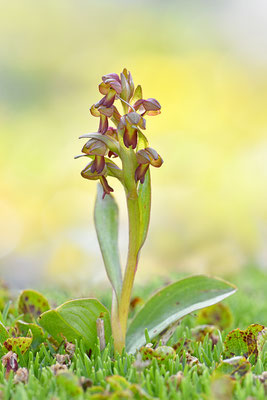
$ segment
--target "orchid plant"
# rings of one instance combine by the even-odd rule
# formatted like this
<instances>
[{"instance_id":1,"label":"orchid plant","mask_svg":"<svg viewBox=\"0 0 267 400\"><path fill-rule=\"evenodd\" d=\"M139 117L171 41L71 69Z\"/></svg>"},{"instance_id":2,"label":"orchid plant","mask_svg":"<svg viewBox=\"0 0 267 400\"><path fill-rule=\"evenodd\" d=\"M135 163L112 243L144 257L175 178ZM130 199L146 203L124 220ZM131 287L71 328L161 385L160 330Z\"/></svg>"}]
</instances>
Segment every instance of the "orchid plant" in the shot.
<instances>
[{"instance_id":1,"label":"orchid plant","mask_svg":"<svg viewBox=\"0 0 267 400\"><path fill-rule=\"evenodd\" d=\"M128 324L128 317L132 291L141 250L147 237L151 208L151 191L150 166L159 167L163 164L163 160L156 150L150 147L144 132L146 125L145 117L158 115L162 111L159 102L153 98L144 99L140 84L135 88L131 73L124 68L120 76L114 73L103 76L99 88L102 98L90 108L91 114L99 119L98 131L80 136L89 140L83 145L81 157L89 158L89 162L80 174L86 179L99 181L94 213L96 231L106 271L113 290L111 313L96 299L83 299L70 301L53 310L47 311L40 316L39 322L54 338L59 340L65 337L70 341L81 337L89 349L101 334L98 327L104 326L103 340L108 341L112 335L115 350L121 353L124 347L129 352L133 352L148 341L160 336L166 342L174 331L179 319L196 310L214 304L235 292L235 287L222 280L199 275L180 280L162 289L151 297ZM113 190L108 181L108 177L117 178L124 188L127 203L129 227L129 238L127 262L122 274L118 243L118 207L112 194ZM120 166L112 160L120 159Z\"/></svg>"}]
</instances>

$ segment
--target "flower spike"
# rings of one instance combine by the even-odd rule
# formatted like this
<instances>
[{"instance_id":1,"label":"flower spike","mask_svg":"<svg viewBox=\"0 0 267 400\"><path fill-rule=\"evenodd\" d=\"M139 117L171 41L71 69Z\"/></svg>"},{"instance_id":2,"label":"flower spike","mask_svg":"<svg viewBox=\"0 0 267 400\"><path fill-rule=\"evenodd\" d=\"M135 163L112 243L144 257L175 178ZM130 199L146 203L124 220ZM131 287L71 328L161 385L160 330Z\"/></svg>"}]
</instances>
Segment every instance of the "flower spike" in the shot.
<instances>
[{"instance_id":1,"label":"flower spike","mask_svg":"<svg viewBox=\"0 0 267 400\"><path fill-rule=\"evenodd\" d=\"M108 184L106 178L109 175L118 179L127 188L137 186L138 182L144 183L145 175L150 165L157 167L161 166L163 161L156 151L150 148L147 140L142 131L146 128L146 124L145 115L156 115L160 113L161 107L159 102L153 98L144 99L142 89L140 85L135 86L130 72L125 67L120 75L113 73L106 74L102 77L102 81L99 85L99 91L103 97L97 102L91 106L90 111L92 115L99 118L99 125L97 133L83 135L82 137L91 138L85 144L82 149L83 154L93 159L82 172L83 177L90 180L95 180L99 179L104 189L104 196L111 193L113 190ZM125 157L132 158L133 165L129 171L125 171ZM122 164L122 171L116 164L111 161L111 157L117 158L121 158ZM121 115L116 106L116 101L120 101L125 115ZM131 180L135 184L128 185ZM114 123L115 127L111 126L110 123ZM136 150L137 146L139 151ZM128 154L129 151L133 152Z\"/></svg>"}]
</instances>

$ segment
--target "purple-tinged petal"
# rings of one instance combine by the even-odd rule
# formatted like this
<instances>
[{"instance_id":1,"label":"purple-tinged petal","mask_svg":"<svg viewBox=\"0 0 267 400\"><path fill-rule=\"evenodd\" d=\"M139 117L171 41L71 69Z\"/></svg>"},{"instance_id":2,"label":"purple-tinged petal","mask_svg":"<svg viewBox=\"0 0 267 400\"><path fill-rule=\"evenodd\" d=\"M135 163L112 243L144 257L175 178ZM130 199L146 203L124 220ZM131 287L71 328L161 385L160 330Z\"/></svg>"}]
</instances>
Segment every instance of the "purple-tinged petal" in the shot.
<instances>
[{"instance_id":1,"label":"purple-tinged petal","mask_svg":"<svg viewBox=\"0 0 267 400\"><path fill-rule=\"evenodd\" d=\"M82 151L82 152L88 155L94 155L103 156L105 155L107 151L107 147L104 143L99 140L93 139L91 139L83 146Z\"/></svg>"},{"instance_id":2,"label":"purple-tinged petal","mask_svg":"<svg viewBox=\"0 0 267 400\"><path fill-rule=\"evenodd\" d=\"M100 113L101 114L102 114L109 118L113 115L114 111L113 106L109 107L106 107L101 105L98 109Z\"/></svg>"},{"instance_id":3,"label":"purple-tinged petal","mask_svg":"<svg viewBox=\"0 0 267 400\"><path fill-rule=\"evenodd\" d=\"M131 124L137 125L139 122L141 118L141 117L138 113L134 112L131 112L127 114L126 118L130 123Z\"/></svg>"},{"instance_id":4,"label":"purple-tinged petal","mask_svg":"<svg viewBox=\"0 0 267 400\"><path fill-rule=\"evenodd\" d=\"M133 107L136 111L139 110L140 106L141 108L142 106L141 112L143 112L143 110L145 110L143 106L142 108L143 103L144 101L142 98L138 100L133 104Z\"/></svg>"},{"instance_id":5,"label":"purple-tinged petal","mask_svg":"<svg viewBox=\"0 0 267 400\"><path fill-rule=\"evenodd\" d=\"M108 74L102 77L103 82L110 87L115 90L117 94L120 94L122 90L121 82L119 77L117 74L113 73L109 74Z\"/></svg>"},{"instance_id":6,"label":"purple-tinged petal","mask_svg":"<svg viewBox=\"0 0 267 400\"><path fill-rule=\"evenodd\" d=\"M143 101L144 109L145 107L146 111L154 111L159 110L161 109L161 105L160 104L157 100L153 98L149 98L149 99Z\"/></svg>"},{"instance_id":7,"label":"purple-tinged petal","mask_svg":"<svg viewBox=\"0 0 267 400\"><path fill-rule=\"evenodd\" d=\"M102 77L103 82L106 82L108 79L108 81L113 80L118 80L116 81L120 82L120 79L118 74L114 73L110 73L108 74L107 74L103 76Z\"/></svg>"}]
</instances>

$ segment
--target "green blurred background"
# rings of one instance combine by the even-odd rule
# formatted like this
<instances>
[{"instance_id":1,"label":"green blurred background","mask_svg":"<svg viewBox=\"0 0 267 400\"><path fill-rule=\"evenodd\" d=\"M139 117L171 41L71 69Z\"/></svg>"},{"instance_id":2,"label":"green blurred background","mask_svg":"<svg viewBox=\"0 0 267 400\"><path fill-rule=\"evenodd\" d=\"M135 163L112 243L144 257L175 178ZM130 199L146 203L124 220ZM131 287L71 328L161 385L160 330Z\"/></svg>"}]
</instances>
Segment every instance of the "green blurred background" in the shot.
<instances>
[{"instance_id":1,"label":"green blurred background","mask_svg":"<svg viewBox=\"0 0 267 400\"><path fill-rule=\"evenodd\" d=\"M96 130L98 121L89 115L89 107L100 98L97 86L103 74L120 71L125 67L131 71L136 85L141 83L145 97L156 97L162 105L162 115L147 118L147 134L151 146L161 154L165 162L162 168L152 170L153 188L153 203L150 233L140 261L137 280L146 281L153 275L167 276L169 272L207 272L221 276L239 270L248 263L254 263L263 268L267 267L267 8L265 0L202 1L159 1L19 0L1 1L0 24L0 130L0 276L16 288L54 282L66 285L101 285L107 282L93 225L93 208L96 185L79 177L85 161L72 159L80 152L82 143L77 136ZM124 259L127 249L127 218L122 189L111 180L121 211L120 243Z\"/></svg>"}]
</instances>

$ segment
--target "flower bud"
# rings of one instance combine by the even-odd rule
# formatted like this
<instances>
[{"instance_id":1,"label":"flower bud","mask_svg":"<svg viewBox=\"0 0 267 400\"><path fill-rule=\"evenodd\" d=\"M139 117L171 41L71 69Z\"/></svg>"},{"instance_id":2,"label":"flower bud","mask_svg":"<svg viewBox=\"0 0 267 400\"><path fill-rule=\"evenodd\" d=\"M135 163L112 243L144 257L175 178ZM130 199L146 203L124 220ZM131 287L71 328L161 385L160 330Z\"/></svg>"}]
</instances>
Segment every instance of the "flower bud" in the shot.
<instances>
[{"instance_id":1,"label":"flower bud","mask_svg":"<svg viewBox=\"0 0 267 400\"><path fill-rule=\"evenodd\" d=\"M129 73L125 67L123 71L120 75L121 77L121 82L122 90L120 96L121 98L127 102L129 102L133 95L134 91L134 85L132 77L130 71Z\"/></svg>"}]
</instances>

